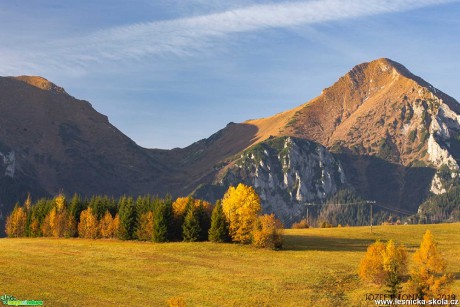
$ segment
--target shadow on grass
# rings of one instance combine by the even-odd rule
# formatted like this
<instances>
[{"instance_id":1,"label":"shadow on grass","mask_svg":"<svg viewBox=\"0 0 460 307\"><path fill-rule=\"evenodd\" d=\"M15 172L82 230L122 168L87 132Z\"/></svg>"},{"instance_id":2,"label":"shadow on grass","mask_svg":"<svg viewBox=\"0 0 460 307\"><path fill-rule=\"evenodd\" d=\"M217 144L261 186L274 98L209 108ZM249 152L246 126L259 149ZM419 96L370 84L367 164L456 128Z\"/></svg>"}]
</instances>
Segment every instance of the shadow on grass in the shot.
<instances>
[{"instance_id":1,"label":"shadow on grass","mask_svg":"<svg viewBox=\"0 0 460 307\"><path fill-rule=\"evenodd\" d=\"M369 245L375 242L375 240L369 239L339 238L335 237L331 237L303 235L288 235L284 237L283 250L298 251L314 250L319 251L366 251Z\"/></svg>"},{"instance_id":2,"label":"shadow on grass","mask_svg":"<svg viewBox=\"0 0 460 307\"><path fill-rule=\"evenodd\" d=\"M368 246L376 241L377 238L373 239L342 238L338 237L329 237L309 235L293 235L284 236L283 250L298 251L304 251L308 250L312 251L336 251L340 252L347 251L366 251ZM409 250L415 250L419 245L406 245L404 246ZM381 240L384 242L387 240Z\"/></svg>"}]
</instances>

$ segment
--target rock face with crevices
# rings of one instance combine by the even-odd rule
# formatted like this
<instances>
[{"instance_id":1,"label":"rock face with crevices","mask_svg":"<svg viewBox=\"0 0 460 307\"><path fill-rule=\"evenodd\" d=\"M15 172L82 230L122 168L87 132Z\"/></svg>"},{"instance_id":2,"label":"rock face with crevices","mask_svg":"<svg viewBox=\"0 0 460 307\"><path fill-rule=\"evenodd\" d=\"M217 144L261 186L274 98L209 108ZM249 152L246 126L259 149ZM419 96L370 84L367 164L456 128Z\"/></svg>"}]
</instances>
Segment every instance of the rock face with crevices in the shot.
<instances>
[{"instance_id":1,"label":"rock face with crevices","mask_svg":"<svg viewBox=\"0 0 460 307\"><path fill-rule=\"evenodd\" d=\"M336 193L339 189L349 187L340 162L324 147L314 142L291 137L280 137L264 141L243 152L228 168L217 184L226 190L230 186L235 186L239 183L244 183L253 186L261 198L262 208L263 213L273 213L284 222L287 226L304 214L307 206L311 203L323 202Z\"/></svg>"},{"instance_id":2,"label":"rock face with crevices","mask_svg":"<svg viewBox=\"0 0 460 307\"><path fill-rule=\"evenodd\" d=\"M344 187L367 199L373 199L387 206L415 212L428 193L445 193L458 178L460 155L460 108L457 101L414 74L400 64L388 59L379 59L374 61L357 65L317 97L297 108L280 113L271 117L230 124L210 137L196 142L185 148L166 150L142 148L110 124L107 117L94 110L89 102L73 98L64 89L41 77L0 77L0 205L5 214L17 200L22 201L29 191L33 198L53 195L62 190L68 194L79 193L83 195L102 194L117 196L124 194L151 194L182 196L192 193L208 200L214 200L222 196L228 186L242 182L254 186L261 196L264 212L275 212L286 223L301 218L304 204L311 202L322 202Z\"/></svg>"}]
</instances>

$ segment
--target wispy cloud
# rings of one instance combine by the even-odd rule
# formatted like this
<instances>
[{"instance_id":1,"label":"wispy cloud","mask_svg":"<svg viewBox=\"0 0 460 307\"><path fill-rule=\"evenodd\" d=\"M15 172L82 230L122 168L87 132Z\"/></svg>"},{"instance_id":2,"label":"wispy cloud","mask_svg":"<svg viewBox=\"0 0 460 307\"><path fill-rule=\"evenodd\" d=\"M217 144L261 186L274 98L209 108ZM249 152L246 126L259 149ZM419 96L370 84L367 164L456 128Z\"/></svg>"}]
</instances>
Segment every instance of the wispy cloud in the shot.
<instances>
[{"instance_id":1,"label":"wispy cloud","mask_svg":"<svg viewBox=\"0 0 460 307\"><path fill-rule=\"evenodd\" d=\"M178 19L142 23L116 27L98 31L86 36L52 42L32 52L22 52L14 59L3 56L4 67L19 64L14 62L21 58L22 64L31 67L38 65L44 65L49 67L87 70L90 65L100 62L139 59L154 55L186 55L202 48L217 38L222 38L236 33L251 32L272 28L287 28L303 25L308 25L375 15L379 14L400 12L428 6L445 4L456 0L342 0L315 0L317 1L285 2L278 4L256 5L217 13Z\"/></svg>"}]
</instances>

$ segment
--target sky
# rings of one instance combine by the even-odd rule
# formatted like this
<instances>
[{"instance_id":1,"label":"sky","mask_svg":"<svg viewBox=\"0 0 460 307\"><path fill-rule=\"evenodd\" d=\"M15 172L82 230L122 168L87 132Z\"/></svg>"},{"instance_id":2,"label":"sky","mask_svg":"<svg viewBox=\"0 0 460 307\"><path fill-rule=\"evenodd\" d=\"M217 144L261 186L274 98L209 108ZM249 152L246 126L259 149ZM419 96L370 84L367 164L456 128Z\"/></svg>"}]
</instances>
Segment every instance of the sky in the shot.
<instances>
[{"instance_id":1,"label":"sky","mask_svg":"<svg viewBox=\"0 0 460 307\"><path fill-rule=\"evenodd\" d=\"M250 0L98 0L63 1L59 0L17 0L0 2L0 76L39 75L64 88L71 96L89 101L97 111L108 116L111 123L141 146L149 148L165 148L184 147L209 136L229 123L270 116L305 103L318 95L357 64L384 57L397 61L441 90L460 101L460 0L328 0L298 1Z\"/></svg>"}]
</instances>

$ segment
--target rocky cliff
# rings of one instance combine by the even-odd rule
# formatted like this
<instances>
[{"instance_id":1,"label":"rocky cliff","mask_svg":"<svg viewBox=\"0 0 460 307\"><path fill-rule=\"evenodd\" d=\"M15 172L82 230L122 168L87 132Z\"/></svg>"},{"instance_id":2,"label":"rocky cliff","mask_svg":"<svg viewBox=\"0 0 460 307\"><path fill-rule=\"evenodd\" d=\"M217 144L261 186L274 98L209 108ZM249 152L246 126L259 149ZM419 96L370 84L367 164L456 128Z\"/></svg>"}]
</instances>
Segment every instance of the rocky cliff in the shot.
<instances>
[{"instance_id":1,"label":"rocky cliff","mask_svg":"<svg viewBox=\"0 0 460 307\"><path fill-rule=\"evenodd\" d=\"M457 101L412 73L402 65L388 59L379 59L355 67L315 98L297 108L280 113L271 117L230 124L210 137L199 141L185 148L169 150L146 149L139 146L110 124L107 117L94 110L90 103L70 96L64 89L40 77L0 77L0 204L11 206L30 192L33 198L54 194L62 190L69 194L76 192L83 195L102 194L114 195L151 193L162 195L184 196L194 191L196 195L211 200L221 197L227 186L241 182L253 185L260 194L265 212L274 212L289 223L294 217L301 218L303 203L323 201L343 187L352 190L362 198L375 200L389 207L416 212L420 203L431 193L443 194L458 182L460 159L460 107Z\"/></svg>"},{"instance_id":2,"label":"rocky cliff","mask_svg":"<svg viewBox=\"0 0 460 307\"><path fill-rule=\"evenodd\" d=\"M340 162L324 147L314 142L291 137L280 137L266 140L246 150L223 170L214 186L202 186L196 192L196 196L210 199L211 191L217 191L213 197L218 198L223 197L222 193L230 186L235 186L239 183L244 183L255 188L261 199L263 213L275 213L287 226L302 217L309 203L322 203L342 188L349 187L346 177Z\"/></svg>"}]
</instances>

